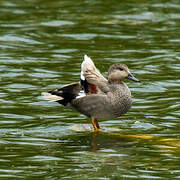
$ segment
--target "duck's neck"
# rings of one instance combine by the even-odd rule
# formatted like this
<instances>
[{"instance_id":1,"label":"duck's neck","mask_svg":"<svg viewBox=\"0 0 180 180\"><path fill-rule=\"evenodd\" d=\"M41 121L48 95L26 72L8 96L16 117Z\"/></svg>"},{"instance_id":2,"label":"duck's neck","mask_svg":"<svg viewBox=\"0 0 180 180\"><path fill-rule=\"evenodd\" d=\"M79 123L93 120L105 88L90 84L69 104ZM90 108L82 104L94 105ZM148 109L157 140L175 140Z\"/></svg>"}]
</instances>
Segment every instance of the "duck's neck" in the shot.
<instances>
[{"instance_id":1,"label":"duck's neck","mask_svg":"<svg viewBox=\"0 0 180 180\"><path fill-rule=\"evenodd\" d=\"M108 83L113 84L124 84L122 80L116 80L108 79Z\"/></svg>"}]
</instances>

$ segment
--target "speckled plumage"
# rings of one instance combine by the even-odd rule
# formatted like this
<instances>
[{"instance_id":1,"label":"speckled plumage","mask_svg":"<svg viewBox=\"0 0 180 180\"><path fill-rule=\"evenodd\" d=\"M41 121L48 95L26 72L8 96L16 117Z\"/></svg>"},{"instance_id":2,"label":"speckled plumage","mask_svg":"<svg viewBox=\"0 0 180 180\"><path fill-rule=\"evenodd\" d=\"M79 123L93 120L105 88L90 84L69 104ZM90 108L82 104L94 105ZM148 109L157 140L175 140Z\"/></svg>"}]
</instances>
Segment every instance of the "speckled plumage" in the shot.
<instances>
[{"instance_id":1,"label":"speckled plumage","mask_svg":"<svg viewBox=\"0 0 180 180\"><path fill-rule=\"evenodd\" d=\"M109 91L103 94L93 94L85 96L81 98L75 99L72 100L71 104L73 108L74 108L81 113L91 118L98 119L98 120L109 119L114 117L118 117L122 115L127 112L130 108L132 103L131 96L131 94L127 86L123 83L118 85L113 83L109 84L107 83L108 88L109 86Z\"/></svg>"},{"instance_id":2,"label":"speckled plumage","mask_svg":"<svg viewBox=\"0 0 180 180\"><path fill-rule=\"evenodd\" d=\"M130 72L127 65L118 63L114 64L109 68L108 73L108 79L102 76L102 75L99 71L95 66L93 62L86 54L84 60L81 66L81 83L73 83L65 86L59 89L54 90L47 93L45 93L46 97L51 101L55 101L68 107L72 108L85 115L93 119L101 120L105 119L109 119L113 118L118 117L124 114L130 109L132 102L131 93L127 85L122 81L126 78L136 81L140 81L134 77ZM80 92L84 92L84 96L79 96ZM58 96L56 101L55 96ZM52 100L50 97L52 94ZM93 86L93 91L91 90Z\"/></svg>"}]
</instances>

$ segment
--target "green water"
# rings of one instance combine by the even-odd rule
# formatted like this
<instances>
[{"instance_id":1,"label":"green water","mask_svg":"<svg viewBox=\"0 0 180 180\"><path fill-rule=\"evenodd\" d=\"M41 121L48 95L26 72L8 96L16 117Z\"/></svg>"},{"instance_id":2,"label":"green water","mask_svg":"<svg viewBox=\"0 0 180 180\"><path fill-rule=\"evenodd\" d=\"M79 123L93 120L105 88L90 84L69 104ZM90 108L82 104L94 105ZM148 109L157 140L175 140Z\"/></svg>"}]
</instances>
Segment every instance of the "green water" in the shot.
<instances>
[{"instance_id":1,"label":"green water","mask_svg":"<svg viewBox=\"0 0 180 180\"><path fill-rule=\"evenodd\" d=\"M73 179L77 180L86 179L96 180L143 179L180 179L180 120L180 30L180 4L179 0L157 0L126 0L122 1L92 0L55 0L51 1L45 0L0 0L0 7L0 123L0 179ZM109 65L117 62L126 63L137 78L141 80L141 84L127 81L133 96L133 105L130 111L122 117L100 122L107 130L98 134L89 131L83 132L75 131L70 127L90 124L90 120L82 115L57 104L44 101L40 95L43 92L72 82L79 81L80 67L84 54L88 54L94 61L96 65L105 76Z\"/></svg>"}]
</instances>

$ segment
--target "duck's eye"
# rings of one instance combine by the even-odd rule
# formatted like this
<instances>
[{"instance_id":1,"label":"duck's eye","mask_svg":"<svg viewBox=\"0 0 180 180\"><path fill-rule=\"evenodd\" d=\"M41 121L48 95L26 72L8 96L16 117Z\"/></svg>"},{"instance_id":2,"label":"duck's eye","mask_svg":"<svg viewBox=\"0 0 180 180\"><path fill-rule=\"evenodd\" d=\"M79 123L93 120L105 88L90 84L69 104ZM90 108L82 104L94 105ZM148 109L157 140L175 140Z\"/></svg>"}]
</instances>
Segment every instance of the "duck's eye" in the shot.
<instances>
[{"instance_id":1,"label":"duck's eye","mask_svg":"<svg viewBox=\"0 0 180 180\"><path fill-rule=\"evenodd\" d=\"M119 68L120 71L123 71L123 68Z\"/></svg>"}]
</instances>

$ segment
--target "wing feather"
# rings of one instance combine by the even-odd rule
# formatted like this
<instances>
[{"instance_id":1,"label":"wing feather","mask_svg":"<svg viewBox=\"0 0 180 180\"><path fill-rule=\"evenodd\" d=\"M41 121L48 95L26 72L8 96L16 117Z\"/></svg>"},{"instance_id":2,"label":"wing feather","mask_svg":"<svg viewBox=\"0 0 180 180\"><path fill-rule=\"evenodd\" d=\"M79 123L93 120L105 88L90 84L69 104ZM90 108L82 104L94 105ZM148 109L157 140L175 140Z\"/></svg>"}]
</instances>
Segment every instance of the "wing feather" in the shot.
<instances>
[{"instance_id":1,"label":"wing feather","mask_svg":"<svg viewBox=\"0 0 180 180\"><path fill-rule=\"evenodd\" d=\"M81 77L82 79L86 79L88 83L95 85L99 89L103 92L107 92L108 90L108 89L107 85L108 81L100 72L95 66L93 62L90 57L89 58L86 54L84 57L84 60L81 65Z\"/></svg>"}]
</instances>

